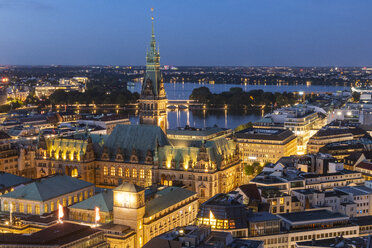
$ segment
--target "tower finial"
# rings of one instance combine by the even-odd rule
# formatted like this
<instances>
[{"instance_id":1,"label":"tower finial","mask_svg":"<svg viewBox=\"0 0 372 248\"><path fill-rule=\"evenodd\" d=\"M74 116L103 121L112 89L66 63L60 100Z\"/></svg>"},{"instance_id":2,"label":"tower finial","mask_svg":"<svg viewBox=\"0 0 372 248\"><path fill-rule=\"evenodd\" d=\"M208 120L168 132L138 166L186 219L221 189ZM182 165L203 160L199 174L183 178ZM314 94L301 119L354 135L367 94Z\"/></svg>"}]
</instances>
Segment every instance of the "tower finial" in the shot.
<instances>
[{"instance_id":1,"label":"tower finial","mask_svg":"<svg viewBox=\"0 0 372 248\"><path fill-rule=\"evenodd\" d=\"M152 17L151 15L152 25L152 35L154 38L154 15L153 17L154 8L151 8L151 13Z\"/></svg>"}]
</instances>

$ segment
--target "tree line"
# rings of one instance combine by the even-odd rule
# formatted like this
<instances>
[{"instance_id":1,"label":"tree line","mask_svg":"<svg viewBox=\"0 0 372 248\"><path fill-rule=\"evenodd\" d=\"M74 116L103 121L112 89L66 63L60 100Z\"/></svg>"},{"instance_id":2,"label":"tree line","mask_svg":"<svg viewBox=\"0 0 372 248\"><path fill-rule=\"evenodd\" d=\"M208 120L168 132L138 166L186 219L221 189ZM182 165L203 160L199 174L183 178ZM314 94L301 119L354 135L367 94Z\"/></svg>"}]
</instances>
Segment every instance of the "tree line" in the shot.
<instances>
[{"instance_id":1,"label":"tree line","mask_svg":"<svg viewBox=\"0 0 372 248\"><path fill-rule=\"evenodd\" d=\"M270 92L265 92L262 90L253 90L246 92L240 87L232 87L229 91L220 93L219 94L213 93L206 87L201 87L193 90L189 98L192 100L196 100L197 102L205 104L211 107L222 107L227 104L229 108L237 109L247 107L278 107L295 104L299 100L297 96L290 92L285 92L281 93L277 92L274 93Z\"/></svg>"}]
</instances>

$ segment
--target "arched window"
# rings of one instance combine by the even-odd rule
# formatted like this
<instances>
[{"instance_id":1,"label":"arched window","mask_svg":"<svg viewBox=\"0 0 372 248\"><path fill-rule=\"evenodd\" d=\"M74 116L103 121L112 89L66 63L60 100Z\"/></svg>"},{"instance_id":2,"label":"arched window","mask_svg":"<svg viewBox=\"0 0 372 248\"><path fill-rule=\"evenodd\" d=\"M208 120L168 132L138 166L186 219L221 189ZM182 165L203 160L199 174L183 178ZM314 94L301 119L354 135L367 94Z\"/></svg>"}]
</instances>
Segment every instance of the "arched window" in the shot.
<instances>
[{"instance_id":1,"label":"arched window","mask_svg":"<svg viewBox=\"0 0 372 248\"><path fill-rule=\"evenodd\" d=\"M116 174L116 168L115 167L111 167L110 170L110 172L111 176L115 176Z\"/></svg>"},{"instance_id":2,"label":"arched window","mask_svg":"<svg viewBox=\"0 0 372 248\"><path fill-rule=\"evenodd\" d=\"M75 168L71 170L71 176L74 177L78 177L78 172L77 168Z\"/></svg>"},{"instance_id":3,"label":"arched window","mask_svg":"<svg viewBox=\"0 0 372 248\"><path fill-rule=\"evenodd\" d=\"M123 171L121 167L119 167L118 170L118 176L122 177L123 175Z\"/></svg>"},{"instance_id":4,"label":"arched window","mask_svg":"<svg viewBox=\"0 0 372 248\"><path fill-rule=\"evenodd\" d=\"M137 171L138 170L134 169L132 171L132 176L133 178L137 178Z\"/></svg>"},{"instance_id":5,"label":"arched window","mask_svg":"<svg viewBox=\"0 0 372 248\"><path fill-rule=\"evenodd\" d=\"M36 215L40 215L40 205L36 204L38 205L35 205L35 213Z\"/></svg>"}]
</instances>

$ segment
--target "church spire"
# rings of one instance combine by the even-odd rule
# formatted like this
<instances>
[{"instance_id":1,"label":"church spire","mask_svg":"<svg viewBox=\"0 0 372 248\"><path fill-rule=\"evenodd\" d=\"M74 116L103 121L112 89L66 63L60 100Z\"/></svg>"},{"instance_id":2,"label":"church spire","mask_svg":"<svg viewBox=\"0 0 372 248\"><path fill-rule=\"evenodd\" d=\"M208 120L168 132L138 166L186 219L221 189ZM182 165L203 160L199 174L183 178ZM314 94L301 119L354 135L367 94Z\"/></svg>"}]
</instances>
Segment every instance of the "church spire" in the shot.
<instances>
[{"instance_id":1,"label":"church spire","mask_svg":"<svg viewBox=\"0 0 372 248\"><path fill-rule=\"evenodd\" d=\"M152 22L152 39L155 39L154 28L154 18L153 14L154 8L151 8L151 12L152 14L151 18Z\"/></svg>"},{"instance_id":2,"label":"church spire","mask_svg":"<svg viewBox=\"0 0 372 248\"><path fill-rule=\"evenodd\" d=\"M157 53L156 48L156 43L154 29L154 16L153 11L154 13L154 8L151 8L151 15L152 27L152 31L150 47L150 52L149 50L150 54L147 56L151 55L149 56L159 56L159 53Z\"/></svg>"}]
</instances>

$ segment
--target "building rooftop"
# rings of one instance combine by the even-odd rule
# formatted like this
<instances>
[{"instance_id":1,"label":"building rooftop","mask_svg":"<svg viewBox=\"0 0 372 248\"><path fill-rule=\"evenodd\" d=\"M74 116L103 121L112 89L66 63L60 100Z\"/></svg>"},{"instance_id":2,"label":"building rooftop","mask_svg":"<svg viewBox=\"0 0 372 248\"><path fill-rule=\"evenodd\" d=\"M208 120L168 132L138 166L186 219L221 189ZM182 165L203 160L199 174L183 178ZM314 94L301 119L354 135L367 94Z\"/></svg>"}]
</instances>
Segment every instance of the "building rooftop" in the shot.
<instances>
[{"instance_id":1,"label":"building rooftop","mask_svg":"<svg viewBox=\"0 0 372 248\"><path fill-rule=\"evenodd\" d=\"M145 190L144 188L135 184L131 183L123 182L125 183L123 183L114 189L114 191L121 191L131 193L135 193Z\"/></svg>"},{"instance_id":2,"label":"building rooftop","mask_svg":"<svg viewBox=\"0 0 372 248\"><path fill-rule=\"evenodd\" d=\"M261 202L261 196L256 184L247 184L239 186L239 188L248 198L249 196L250 201L252 200L256 200L260 202Z\"/></svg>"},{"instance_id":3,"label":"building rooftop","mask_svg":"<svg viewBox=\"0 0 372 248\"><path fill-rule=\"evenodd\" d=\"M347 238L339 237L327 239L315 240L308 241L298 242L296 247L312 247L316 248L325 247L330 247L335 248L333 247L342 248L370 248L371 246L372 245L367 246L367 244L370 244L371 240L371 236L368 236L364 237L359 237Z\"/></svg>"},{"instance_id":4,"label":"building rooftop","mask_svg":"<svg viewBox=\"0 0 372 248\"><path fill-rule=\"evenodd\" d=\"M68 244L74 242L83 238L86 238L101 231L90 227L71 223L63 223L61 224L57 224L42 230L29 235L20 234L4 233L0 236L0 244L6 244L23 245L28 246L26 245L41 246L60 246Z\"/></svg>"},{"instance_id":5,"label":"building rooftop","mask_svg":"<svg viewBox=\"0 0 372 248\"><path fill-rule=\"evenodd\" d=\"M110 159L114 159L119 149L123 152L124 160L129 160L131 154L134 150L140 161L144 161L149 151L153 152L157 144L161 147L162 146L169 145L169 142L166 136L160 127L151 125L124 125L120 124L116 125L114 129L110 135L98 135L92 134L91 137L94 145L94 149L98 156L101 157L105 147L107 148L109 157Z\"/></svg>"},{"instance_id":6,"label":"building rooftop","mask_svg":"<svg viewBox=\"0 0 372 248\"><path fill-rule=\"evenodd\" d=\"M321 191L315 189L310 188L306 189L298 189L293 191L300 193L301 194L308 195L316 193L321 193Z\"/></svg>"},{"instance_id":7,"label":"building rooftop","mask_svg":"<svg viewBox=\"0 0 372 248\"><path fill-rule=\"evenodd\" d=\"M372 162L371 162L364 161L356 165L357 168L359 168L372 171Z\"/></svg>"},{"instance_id":8,"label":"building rooftop","mask_svg":"<svg viewBox=\"0 0 372 248\"><path fill-rule=\"evenodd\" d=\"M217 194L205 202L199 207L199 211L197 217L200 218L210 218L211 214L213 214L214 218L220 220L229 220L229 225L231 229L238 229L247 227L247 221L246 214L247 216L247 211L244 205L237 200L236 198L229 195L220 193L221 194Z\"/></svg>"},{"instance_id":9,"label":"building rooftop","mask_svg":"<svg viewBox=\"0 0 372 248\"><path fill-rule=\"evenodd\" d=\"M64 175L54 175L47 177L38 179L33 182L26 185L22 187L17 188L13 191L3 195L2 197L30 200L39 201L44 201L58 197L62 195L77 191L94 185L94 184L68 176Z\"/></svg>"},{"instance_id":10,"label":"building rooftop","mask_svg":"<svg viewBox=\"0 0 372 248\"><path fill-rule=\"evenodd\" d=\"M145 217L149 217L155 214L176 204L193 196L196 196L196 193L192 191L183 188L175 187L168 187L163 190L159 191L156 195L155 198L149 201L145 204Z\"/></svg>"},{"instance_id":11,"label":"building rooftop","mask_svg":"<svg viewBox=\"0 0 372 248\"><path fill-rule=\"evenodd\" d=\"M31 179L14 175L9 173L4 172L0 172L0 191L4 190L8 188L22 184L27 183L31 181Z\"/></svg>"},{"instance_id":12,"label":"building rooftop","mask_svg":"<svg viewBox=\"0 0 372 248\"><path fill-rule=\"evenodd\" d=\"M336 187L335 190L343 192L347 194L351 194L355 196L364 195L368 195L372 194L372 189L364 186L347 186L343 187Z\"/></svg>"},{"instance_id":13,"label":"building rooftop","mask_svg":"<svg viewBox=\"0 0 372 248\"><path fill-rule=\"evenodd\" d=\"M257 212L253 213L249 213L247 217L248 218L248 222L257 222L272 221L281 220L278 217L268 212Z\"/></svg>"},{"instance_id":14,"label":"building rooftop","mask_svg":"<svg viewBox=\"0 0 372 248\"><path fill-rule=\"evenodd\" d=\"M294 139L295 137L292 131L284 129L275 129L255 128L250 128L248 129L242 130L236 133L235 132L235 137L239 139L247 139L268 140L274 140L281 141L293 136Z\"/></svg>"},{"instance_id":15,"label":"building rooftop","mask_svg":"<svg viewBox=\"0 0 372 248\"><path fill-rule=\"evenodd\" d=\"M296 223L300 224L302 222L308 222L312 223L321 222L327 220L347 220L350 218L349 217L340 213L330 212L332 211L326 210L313 210L315 211L310 211L294 212L290 213L278 214L277 216L283 220L292 224L296 224Z\"/></svg>"},{"instance_id":16,"label":"building rooftop","mask_svg":"<svg viewBox=\"0 0 372 248\"><path fill-rule=\"evenodd\" d=\"M197 128L188 127L190 128L186 128L168 129L167 131L167 135L180 136L196 136L203 137L212 135L227 131L229 129L226 129L218 127Z\"/></svg>"},{"instance_id":17,"label":"building rooftop","mask_svg":"<svg viewBox=\"0 0 372 248\"><path fill-rule=\"evenodd\" d=\"M351 220L351 222L357 224L359 226L371 226L372 224L372 216L361 216L359 217L353 217Z\"/></svg>"},{"instance_id":18,"label":"building rooftop","mask_svg":"<svg viewBox=\"0 0 372 248\"><path fill-rule=\"evenodd\" d=\"M97 207L99 208L101 212L112 212L113 208L113 191L111 190L107 190L103 192L95 195L83 201L77 203L69 207L69 208L76 209L93 210Z\"/></svg>"}]
</instances>

